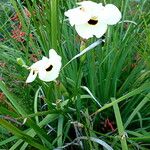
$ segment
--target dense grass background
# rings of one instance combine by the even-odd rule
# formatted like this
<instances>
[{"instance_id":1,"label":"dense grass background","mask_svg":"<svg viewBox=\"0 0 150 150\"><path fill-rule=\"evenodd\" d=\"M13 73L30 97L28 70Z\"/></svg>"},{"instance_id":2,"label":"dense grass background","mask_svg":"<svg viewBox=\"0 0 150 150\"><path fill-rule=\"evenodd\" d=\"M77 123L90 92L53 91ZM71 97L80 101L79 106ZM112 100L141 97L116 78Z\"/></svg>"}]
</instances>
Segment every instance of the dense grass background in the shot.
<instances>
[{"instance_id":1,"label":"dense grass background","mask_svg":"<svg viewBox=\"0 0 150 150\"><path fill-rule=\"evenodd\" d=\"M66 149L97 149L95 150L103 149L102 145L108 149L121 150L135 150L133 149L148 150L150 147L150 66L150 2L147 0L125 0L108 0L102 1L98 0L94 2L113 3L121 10L123 16L121 21L117 25L109 27L107 32L104 36L105 42L99 45L82 56L74 60L69 65L65 66L67 62L81 51L79 50L87 47L98 39L93 38L83 42L74 29L69 24L64 15L64 11L77 6L75 0L37 0L33 1L25 0L1 0L0 3L0 95L0 118L0 148L13 150L18 149L22 150L27 149L38 149L42 150L63 148ZM54 48L62 58L63 68L56 82L45 83L37 79L32 84L26 84L25 81L29 72L17 62L16 58L21 58L29 66L34 62L42 58L43 55L48 56L48 52L50 48Z\"/></svg>"}]
</instances>

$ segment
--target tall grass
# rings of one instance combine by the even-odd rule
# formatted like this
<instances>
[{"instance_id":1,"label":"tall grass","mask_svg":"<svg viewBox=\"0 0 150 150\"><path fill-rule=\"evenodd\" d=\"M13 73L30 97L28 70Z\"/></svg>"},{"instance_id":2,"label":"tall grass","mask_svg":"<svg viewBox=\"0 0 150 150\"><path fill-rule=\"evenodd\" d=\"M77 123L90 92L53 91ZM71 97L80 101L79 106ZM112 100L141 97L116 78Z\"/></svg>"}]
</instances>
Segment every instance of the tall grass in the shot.
<instances>
[{"instance_id":1,"label":"tall grass","mask_svg":"<svg viewBox=\"0 0 150 150\"><path fill-rule=\"evenodd\" d=\"M107 32L104 37L105 42L98 45L83 55L75 59L68 64L67 63L82 50L96 41L96 37L88 40L83 44L82 40L71 26L64 16L65 11L76 6L76 1L54 0L43 0L31 1L11 0L0 2L0 9L2 16L0 23L0 36L1 40L0 45L0 90L1 97L0 116L0 133L1 138L0 143L0 148L13 150L16 149L38 149L42 150L51 149L94 149L98 150L103 148L111 150L112 149L116 150L139 149L144 150L149 149L150 133L150 114L149 110L150 106L149 100L150 84L149 58L150 40L149 24L150 22L149 13L150 15L149 7L150 5L148 0L134 1L103 1L103 3L114 3L122 12L123 18L117 25L109 27ZM32 84L26 84L25 81L29 72L17 62L16 58L21 58L27 66L47 55L50 48L54 48L62 58L63 67L56 82L45 83L37 79ZM19 28L24 35L17 39L12 36L12 31ZM18 17L16 20L12 19L16 13Z\"/></svg>"}]
</instances>

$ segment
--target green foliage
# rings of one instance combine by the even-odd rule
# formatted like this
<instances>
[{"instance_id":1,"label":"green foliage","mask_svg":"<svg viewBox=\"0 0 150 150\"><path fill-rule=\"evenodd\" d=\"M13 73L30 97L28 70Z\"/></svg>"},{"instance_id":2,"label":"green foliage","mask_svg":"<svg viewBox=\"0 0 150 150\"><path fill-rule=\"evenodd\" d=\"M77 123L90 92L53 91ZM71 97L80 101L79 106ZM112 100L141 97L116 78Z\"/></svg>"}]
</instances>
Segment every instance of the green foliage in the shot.
<instances>
[{"instance_id":1,"label":"green foliage","mask_svg":"<svg viewBox=\"0 0 150 150\"><path fill-rule=\"evenodd\" d=\"M75 56L82 50L96 41L96 38L91 39L83 42L78 36L74 28L70 26L64 15L65 11L76 6L76 0L69 1L61 0L28 0L22 1L20 0L0 1L0 12L1 16L0 25L0 94L3 95L0 110L0 148L13 150L18 149L22 150L29 149L95 149L97 150L105 148L118 150L123 149L138 149L145 150L149 148L150 135L150 111L149 113L150 103L149 95L150 89L149 53L150 45L150 36L149 27L150 19L149 0L131 1L121 1L117 0L113 1L102 1L105 3L113 3L122 11L123 17L120 23L114 26L110 26L104 37L105 43L98 45L80 57L67 64L67 62ZM17 58L21 58L27 67L29 65L47 55L50 48L54 48L62 58L63 67L56 82L45 83L37 79L32 84L26 84L25 81L29 72L26 68L17 63ZM22 36L15 35L18 33L22 34Z\"/></svg>"}]
</instances>

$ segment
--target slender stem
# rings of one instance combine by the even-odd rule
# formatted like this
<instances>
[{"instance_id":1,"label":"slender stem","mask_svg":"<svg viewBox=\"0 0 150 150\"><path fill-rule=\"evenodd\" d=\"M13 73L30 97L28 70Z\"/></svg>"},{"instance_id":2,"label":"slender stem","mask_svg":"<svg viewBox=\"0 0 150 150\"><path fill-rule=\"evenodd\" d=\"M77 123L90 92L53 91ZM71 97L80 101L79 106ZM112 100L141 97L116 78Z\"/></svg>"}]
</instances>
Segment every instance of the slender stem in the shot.
<instances>
[{"instance_id":1,"label":"slender stem","mask_svg":"<svg viewBox=\"0 0 150 150\"><path fill-rule=\"evenodd\" d=\"M57 8L58 4L58 0L52 0L50 1L51 5L51 44L52 48L57 49L57 45L58 35L58 26L59 28L58 23L58 8L57 10L58 6Z\"/></svg>"}]
</instances>

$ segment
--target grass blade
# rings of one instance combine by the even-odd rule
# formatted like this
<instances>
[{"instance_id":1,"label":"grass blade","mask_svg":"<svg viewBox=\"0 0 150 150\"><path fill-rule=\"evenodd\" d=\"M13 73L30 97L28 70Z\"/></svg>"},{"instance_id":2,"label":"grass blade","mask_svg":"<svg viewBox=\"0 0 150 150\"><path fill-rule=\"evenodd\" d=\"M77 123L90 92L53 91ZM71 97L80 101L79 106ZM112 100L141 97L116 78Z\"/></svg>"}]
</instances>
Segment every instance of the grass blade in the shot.
<instances>
[{"instance_id":1,"label":"grass blade","mask_svg":"<svg viewBox=\"0 0 150 150\"><path fill-rule=\"evenodd\" d=\"M122 150L128 150L128 146L127 145L125 133L123 125L121 116L118 104L116 102L113 106L114 111L117 124L117 126L119 134L122 147ZM116 99L114 98L110 99L113 101Z\"/></svg>"},{"instance_id":2,"label":"grass blade","mask_svg":"<svg viewBox=\"0 0 150 150\"><path fill-rule=\"evenodd\" d=\"M126 129L127 127L131 121L139 111L150 99L150 94L146 95L146 96L139 104L134 110L129 117L124 126Z\"/></svg>"},{"instance_id":3,"label":"grass blade","mask_svg":"<svg viewBox=\"0 0 150 150\"><path fill-rule=\"evenodd\" d=\"M63 130L63 126L64 118L61 114L58 119L58 127L57 136L58 138L57 143L58 147L61 147L63 143L62 144Z\"/></svg>"},{"instance_id":4,"label":"grass blade","mask_svg":"<svg viewBox=\"0 0 150 150\"><path fill-rule=\"evenodd\" d=\"M144 91L149 89L150 85L150 83L147 83L138 88L134 90L119 98L108 104L104 104L106 105L104 106L96 111L96 112L92 114L92 116L95 115L100 112L108 108L113 106L113 105L122 101L138 94L139 94Z\"/></svg>"},{"instance_id":5,"label":"grass blade","mask_svg":"<svg viewBox=\"0 0 150 150\"><path fill-rule=\"evenodd\" d=\"M24 133L14 126L8 122L2 119L0 119L0 123L2 126L6 128L18 137L22 139L31 145L38 149L47 150L49 150L47 148L38 143L38 141L37 141L33 138L32 138Z\"/></svg>"}]
</instances>

